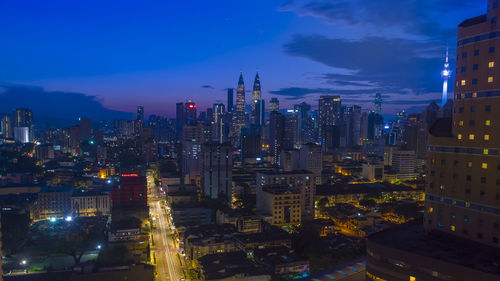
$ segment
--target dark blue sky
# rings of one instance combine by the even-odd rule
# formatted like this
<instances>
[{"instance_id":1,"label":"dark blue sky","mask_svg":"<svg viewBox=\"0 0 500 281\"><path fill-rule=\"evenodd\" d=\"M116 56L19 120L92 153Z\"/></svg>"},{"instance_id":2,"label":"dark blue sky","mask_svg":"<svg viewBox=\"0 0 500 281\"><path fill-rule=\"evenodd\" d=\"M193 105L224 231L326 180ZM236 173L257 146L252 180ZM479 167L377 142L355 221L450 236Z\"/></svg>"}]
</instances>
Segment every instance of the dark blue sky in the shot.
<instances>
[{"instance_id":1,"label":"dark blue sky","mask_svg":"<svg viewBox=\"0 0 500 281\"><path fill-rule=\"evenodd\" d=\"M485 13L487 0L366 0L218 1L76 1L2 0L0 6L0 95L12 95L12 85L22 104L23 86L36 86L45 89L47 96L55 91L68 107L77 106L72 98L77 93L88 94L89 104L100 102L109 109L134 112L136 105L144 105L147 114L156 113L173 115L175 102L194 99L202 109L216 102L225 101L225 88L236 87L238 73L242 70L249 91L256 71L260 73L264 98L278 97L283 105L291 105L304 100L316 106L319 94L340 94L346 104L359 103L366 109L370 107L375 92L380 91L385 98L384 113L392 113L401 109L419 109L432 100L439 100L441 88L440 73L447 43L453 56L456 39L456 27L463 19ZM33 88L28 88L29 95L33 93Z\"/></svg>"}]
</instances>

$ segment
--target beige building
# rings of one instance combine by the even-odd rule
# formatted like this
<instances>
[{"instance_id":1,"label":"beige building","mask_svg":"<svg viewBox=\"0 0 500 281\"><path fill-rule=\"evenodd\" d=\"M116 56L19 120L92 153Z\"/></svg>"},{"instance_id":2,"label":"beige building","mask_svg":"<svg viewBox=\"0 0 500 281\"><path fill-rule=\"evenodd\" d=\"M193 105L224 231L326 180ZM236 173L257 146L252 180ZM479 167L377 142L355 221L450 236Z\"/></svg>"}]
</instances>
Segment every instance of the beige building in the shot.
<instances>
[{"instance_id":1,"label":"beige building","mask_svg":"<svg viewBox=\"0 0 500 281\"><path fill-rule=\"evenodd\" d=\"M292 188L288 186L265 186L259 194L257 198L258 205L257 210L272 217L271 225L281 226L300 225L301 221L301 194L300 190Z\"/></svg>"},{"instance_id":2,"label":"beige building","mask_svg":"<svg viewBox=\"0 0 500 281\"><path fill-rule=\"evenodd\" d=\"M499 29L496 19L500 12L497 2L490 0L488 14L466 20L458 26L457 66L454 111L449 133L444 133L446 126L445 121L435 124L429 139L428 168L428 180L426 188L426 215L425 226L427 230L436 229L496 247L500 247L500 106L500 79L496 70L500 63L496 54L500 49L496 50L495 45L500 44Z\"/></svg>"}]
</instances>

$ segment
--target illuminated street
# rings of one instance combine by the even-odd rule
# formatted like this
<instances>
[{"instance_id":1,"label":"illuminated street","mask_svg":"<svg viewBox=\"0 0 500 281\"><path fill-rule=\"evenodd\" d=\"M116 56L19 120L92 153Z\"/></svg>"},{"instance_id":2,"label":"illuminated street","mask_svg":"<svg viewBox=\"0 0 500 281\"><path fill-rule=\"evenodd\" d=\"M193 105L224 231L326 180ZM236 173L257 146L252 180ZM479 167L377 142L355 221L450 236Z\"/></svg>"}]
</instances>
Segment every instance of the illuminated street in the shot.
<instances>
[{"instance_id":1,"label":"illuminated street","mask_svg":"<svg viewBox=\"0 0 500 281\"><path fill-rule=\"evenodd\" d=\"M148 176L148 187L150 212L151 217L154 221L155 228L153 229L154 251L155 249L157 271L158 275L158 280L185 280L180 263L172 226L171 221L166 213L162 203L160 194L155 184L152 176Z\"/></svg>"}]
</instances>

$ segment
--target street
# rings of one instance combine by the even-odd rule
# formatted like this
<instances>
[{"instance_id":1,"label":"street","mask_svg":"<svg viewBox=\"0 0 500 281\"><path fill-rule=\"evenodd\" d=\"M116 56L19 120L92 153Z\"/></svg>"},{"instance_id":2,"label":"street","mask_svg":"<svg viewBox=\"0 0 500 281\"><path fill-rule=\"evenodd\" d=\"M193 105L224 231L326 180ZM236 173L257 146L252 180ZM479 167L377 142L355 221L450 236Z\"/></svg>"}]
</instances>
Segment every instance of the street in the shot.
<instances>
[{"instance_id":1,"label":"street","mask_svg":"<svg viewBox=\"0 0 500 281\"><path fill-rule=\"evenodd\" d=\"M157 187L152 176L148 176L148 202L150 209L150 214L151 218L154 222L155 227L152 231L153 235L154 244L153 248L156 256L156 260L157 280L165 281L169 280L172 281L185 280L181 264L179 258L174 234L174 230L170 220L163 207L162 196Z\"/></svg>"}]
</instances>

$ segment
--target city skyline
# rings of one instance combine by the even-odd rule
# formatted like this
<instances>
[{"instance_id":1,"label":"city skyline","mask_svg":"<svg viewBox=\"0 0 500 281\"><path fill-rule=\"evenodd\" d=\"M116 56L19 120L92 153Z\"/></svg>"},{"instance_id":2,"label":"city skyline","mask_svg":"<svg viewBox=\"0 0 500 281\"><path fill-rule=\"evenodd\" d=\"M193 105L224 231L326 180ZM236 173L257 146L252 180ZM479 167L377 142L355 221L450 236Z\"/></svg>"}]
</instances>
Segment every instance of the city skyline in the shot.
<instances>
[{"instance_id":1,"label":"city skyline","mask_svg":"<svg viewBox=\"0 0 500 281\"><path fill-rule=\"evenodd\" d=\"M91 108L97 108L102 104L105 109L134 112L137 105L144 105L146 116L152 114L163 114L173 118L176 103L192 99L202 108L209 108L214 103L225 102L226 88L236 88L237 74L242 70L246 84L250 86L257 71L262 81L262 98L268 102L273 96L279 98L284 109L304 101L316 108L318 96L327 94L340 95L345 104L359 104L366 110L376 92L381 92L384 98L384 114L392 114L404 108L410 111L419 111L431 101L439 101L442 83L439 73L444 62L443 53L446 47L457 36L454 28L462 19L480 13L486 1L472 1L465 3L442 1L437 4L430 0L417 3L410 1L381 1L376 8L344 1L289 1L285 3L227 3L223 9L209 8L198 2L199 10L209 9L213 15L200 12L178 15L173 12L186 11L188 4L177 3L167 7L156 2L142 7L126 1L121 7L99 6L95 3L42 5L35 3L27 8L11 2L4 5L2 20L8 22L11 27L4 37L11 43L1 47L5 64L1 71L0 92L9 102L8 96L37 90L39 95L50 95L56 91L60 94L60 102L70 106L74 100L67 93L84 93L72 95L93 102ZM387 20L376 14L389 6L406 16ZM132 7L143 12L142 16L135 15L127 21L125 10ZM77 20L94 19L94 24L82 26ZM412 73L401 79L398 68L403 68ZM251 89L247 88L246 103L250 105ZM11 105L8 110L0 108L2 112L9 112L18 105ZM39 17L40 11L48 15L42 21ZM211 21L211 16L217 16L222 20ZM7 45L24 46L15 50ZM258 17L252 12L258 6ZM434 13L442 13L442 17L434 17ZM57 26L61 21L65 22L65 27ZM386 52L389 45L395 52ZM134 23L135 28L125 29ZM347 62L348 57L358 58ZM199 28L206 21L208 26Z\"/></svg>"}]
</instances>

